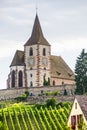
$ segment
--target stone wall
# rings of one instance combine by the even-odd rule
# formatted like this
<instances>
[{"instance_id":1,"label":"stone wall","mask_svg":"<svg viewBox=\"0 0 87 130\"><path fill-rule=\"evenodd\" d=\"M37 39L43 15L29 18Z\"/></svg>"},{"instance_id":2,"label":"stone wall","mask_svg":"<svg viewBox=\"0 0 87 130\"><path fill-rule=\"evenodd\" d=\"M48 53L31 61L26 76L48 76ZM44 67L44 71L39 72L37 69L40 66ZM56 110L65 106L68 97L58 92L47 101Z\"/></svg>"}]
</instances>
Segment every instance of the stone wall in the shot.
<instances>
[{"instance_id":1,"label":"stone wall","mask_svg":"<svg viewBox=\"0 0 87 130\"><path fill-rule=\"evenodd\" d=\"M54 86L40 87L25 88L19 88L5 89L0 90L0 100L3 99L15 98L16 97L22 94L26 91L30 91L28 92L31 93L36 96L37 95L41 93L41 91L46 92L52 91L53 93L55 91L64 92L65 88L70 96L72 92L73 93L74 93L75 87L75 85L64 85L62 86Z\"/></svg>"}]
</instances>

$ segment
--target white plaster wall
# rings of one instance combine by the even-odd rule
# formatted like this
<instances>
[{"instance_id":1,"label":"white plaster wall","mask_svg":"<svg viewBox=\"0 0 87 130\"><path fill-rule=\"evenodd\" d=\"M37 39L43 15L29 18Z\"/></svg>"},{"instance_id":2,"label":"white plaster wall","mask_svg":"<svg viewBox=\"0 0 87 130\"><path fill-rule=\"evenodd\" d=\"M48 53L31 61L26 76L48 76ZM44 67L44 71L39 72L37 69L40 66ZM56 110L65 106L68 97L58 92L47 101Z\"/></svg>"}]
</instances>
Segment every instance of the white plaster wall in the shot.
<instances>
[{"instance_id":1,"label":"white plaster wall","mask_svg":"<svg viewBox=\"0 0 87 130\"><path fill-rule=\"evenodd\" d=\"M30 83L32 80L33 84L33 87L36 87L36 79L37 81L36 77L37 63L37 45L33 45L31 46L25 46L25 62L26 66L27 80L27 87L30 87ZM34 58L34 62L35 61L33 66L30 66L29 63L29 58ZM33 56L29 56L29 51L32 46L33 50ZM30 74L32 74L32 77L30 77ZM30 69L31 67L32 69L33 70Z\"/></svg>"},{"instance_id":2,"label":"white plaster wall","mask_svg":"<svg viewBox=\"0 0 87 130\"><path fill-rule=\"evenodd\" d=\"M33 87L36 87L36 79L37 81L36 76L36 72L38 71L34 70L30 70L26 72L27 74L27 86L30 87L30 83L32 80L33 84ZM32 77L30 77L30 74L32 74Z\"/></svg>"},{"instance_id":3,"label":"white plaster wall","mask_svg":"<svg viewBox=\"0 0 87 130\"><path fill-rule=\"evenodd\" d=\"M40 58L40 69L41 67L40 72L40 85L43 86L43 77L45 73L46 75L46 79L48 82L48 76L50 79L50 46L39 45L41 46L39 46ZM45 65L43 65L42 60L44 58L48 59L47 60L47 64ZM46 56L43 56L43 48L47 49L46 50ZM46 68L46 70L43 69Z\"/></svg>"},{"instance_id":4,"label":"white plaster wall","mask_svg":"<svg viewBox=\"0 0 87 130\"><path fill-rule=\"evenodd\" d=\"M33 67L35 70L37 63L37 58L36 60L37 52L37 45L33 45L31 46L25 46L25 50L24 48L25 52L25 59L26 69L30 69L29 62L29 58L34 58L35 62L34 66L30 66ZM29 51L32 46L33 50L33 56L29 56Z\"/></svg>"}]
</instances>

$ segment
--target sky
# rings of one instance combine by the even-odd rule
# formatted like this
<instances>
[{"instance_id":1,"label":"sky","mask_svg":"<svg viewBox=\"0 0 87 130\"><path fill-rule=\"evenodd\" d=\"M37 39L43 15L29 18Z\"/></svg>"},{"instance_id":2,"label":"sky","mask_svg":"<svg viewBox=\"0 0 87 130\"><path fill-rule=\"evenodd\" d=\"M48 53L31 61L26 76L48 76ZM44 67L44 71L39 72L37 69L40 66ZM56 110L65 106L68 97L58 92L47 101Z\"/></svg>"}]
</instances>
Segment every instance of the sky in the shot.
<instances>
[{"instance_id":1,"label":"sky","mask_svg":"<svg viewBox=\"0 0 87 130\"><path fill-rule=\"evenodd\" d=\"M77 57L79 56L83 48L86 52L87 50L87 0L0 0L0 89L4 89L8 86L6 86L6 82L8 75L10 72L10 67L9 67L11 63L16 50L24 50L24 45L31 35L32 30L36 14L36 9L38 15L43 33L45 37L51 45L51 54L61 56L73 71L75 70L75 66Z\"/></svg>"}]
</instances>

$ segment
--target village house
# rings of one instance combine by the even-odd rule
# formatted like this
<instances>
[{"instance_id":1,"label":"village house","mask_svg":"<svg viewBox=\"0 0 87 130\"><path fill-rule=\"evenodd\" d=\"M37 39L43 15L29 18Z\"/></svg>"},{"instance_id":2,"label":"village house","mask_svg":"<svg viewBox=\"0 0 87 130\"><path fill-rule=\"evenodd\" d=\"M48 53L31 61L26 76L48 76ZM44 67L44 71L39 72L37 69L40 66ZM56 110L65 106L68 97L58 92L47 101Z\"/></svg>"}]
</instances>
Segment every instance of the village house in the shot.
<instances>
[{"instance_id":1,"label":"village house","mask_svg":"<svg viewBox=\"0 0 87 130\"><path fill-rule=\"evenodd\" d=\"M77 98L75 98L70 112L67 124L69 124L67 125L73 129L71 130L76 130L81 129L82 125L83 125L84 128L86 124L87 125L86 117L85 116L83 112L84 110L82 112L82 110L77 100ZM85 130L85 128L83 129ZM80 97L80 99L81 99L81 98ZM87 126L86 127L87 129Z\"/></svg>"}]
</instances>

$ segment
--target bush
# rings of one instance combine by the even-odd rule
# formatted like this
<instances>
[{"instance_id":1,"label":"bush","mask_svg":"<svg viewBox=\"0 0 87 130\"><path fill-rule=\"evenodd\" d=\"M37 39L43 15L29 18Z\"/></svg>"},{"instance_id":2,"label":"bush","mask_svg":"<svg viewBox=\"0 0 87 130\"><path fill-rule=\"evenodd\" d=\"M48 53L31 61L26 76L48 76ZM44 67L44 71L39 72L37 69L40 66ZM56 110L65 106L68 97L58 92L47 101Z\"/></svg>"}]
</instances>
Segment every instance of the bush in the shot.
<instances>
[{"instance_id":1,"label":"bush","mask_svg":"<svg viewBox=\"0 0 87 130\"><path fill-rule=\"evenodd\" d=\"M24 101L26 100L29 94L28 91L24 91L26 92L22 94L22 95L15 98L17 101L17 102Z\"/></svg>"},{"instance_id":2,"label":"bush","mask_svg":"<svg viewBox=\"0 0 87 130\"><path fill-rule=\"evenodd\" d=\"M65 96L68 95L66 90L65 88L64 93Z\"/></svg>"},{"instance_id":3,"label":"bush","mask_svg":"<svg viewBox=\"0 0 87 130\"><path fill-rule=\"evenodd\" d=\"M58 91L56 91L52 94L55 96L62 94Z\"/></svg>"},{"instance_id":4,"label":"bush","mask_svg":"<svg viewBox=\"0 0 87 130\"><path fill-rule=\"evenodd\" d=\"M4 103L0 103L0 108L5 108L6 106L6 104Z\"/></svg>"},{"instance_id":5,"label":"bush","mask_svg":"<svg viewBox=\"0 0 87 130\"><path fill-rule=\"evenodd\" d=\"M29 96L30 93L27 91L25 91L26 96Z\"/></svg>"},{"instance_id":6,"label":"bush","mask_svg":"<svg viewBox=\"0 0 87 130\"><path fill-rule=\"evenodd\" d=\"M55 107L56 105L56 100L54 98L46 100L46 106L49 107L50 106Z\"/></svg>"},{"instance_id":7,"label":"bush","mask_svg":"<svg viewBox=\"0 0 87 130\"><path fill-rule=\"evenodd\" d=\"M51 96L49 95L55 96L60 95L60 92L59 91L55 91L53 92L46 92L46 96Z\"/></svg>"},{"instance_id":8,"label":"bush","mask_svg":"<svg viewBox=\"0 0 87 130\"><path fill-rule=\"evenodd\" d=\"M35 108L39 109L43 106L41 104L37 103L35 106Z\"/></svg>"}]
</instances>

